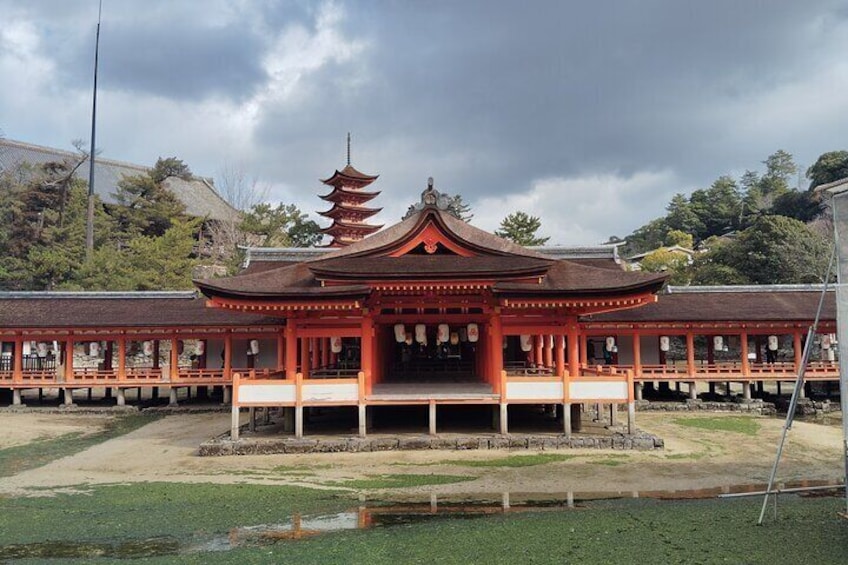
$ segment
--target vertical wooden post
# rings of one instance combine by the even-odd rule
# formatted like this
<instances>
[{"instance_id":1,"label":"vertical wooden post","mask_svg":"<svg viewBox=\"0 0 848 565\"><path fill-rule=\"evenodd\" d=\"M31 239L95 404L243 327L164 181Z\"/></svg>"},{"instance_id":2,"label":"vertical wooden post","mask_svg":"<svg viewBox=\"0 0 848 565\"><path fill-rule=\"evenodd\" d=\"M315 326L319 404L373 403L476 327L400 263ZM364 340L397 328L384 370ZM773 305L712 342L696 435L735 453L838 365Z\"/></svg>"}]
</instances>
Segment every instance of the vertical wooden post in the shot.
<instances>
[{"instance_id":1,"label":"vertical wooden post","mask_svg":"<svg viewBox=\"0 0 848 565\"><path fill-rule=\"evenodd\" d=\"M687 365L687 373L689 377L694 377L696 372L695 363L695 359L694 336L692 331L687 331L686 336L686 343Z\"/></svg>"},{"instance_id":2,"label":"vertical wooden post","mask_svg":"<svg viewBox=\"0 0 848 565\"><path fill-rule=\"evenodd\" d=\"M569 352L573 349L578 349L578 365L588 365L588 351L587 338L589 337L582 333L579 337L579 343L576 348L569 345Z\"/></svg>"},{"instance_id":3,"label":"vertical wooden post","mask_svg":"<svg viewBox=\"0 0 848 565\"><path fill-rule=\"evenodd\" d=\"M14 342L13 379L14 382L21 382L23 379L23 337L16 337Z\"/></svg>"},{"instance_id":4,"label":"vertical wooden post","mask_svg":"<svg viewBox=\"0 0 848 565\"><path fill-rule=\"evenodd\" d=\"M537 367L540 367L544 365L544 335L538 334L534 336L535 341L534 354L534 362Z\"/></svg>"},{"instance_id":5,"label":"vertical wooden post","mask_svg":"<svg viewBox=\"0 0 848 565\"><path fill-rule=\"evenodd\" d=\"M361 344L360 359L361 369L364 374L365 380L366 393L369 394L373 391L373 365L374 361L373 356L374 324L367 308L363 308L363 315L361 323Z\"/></svg>"},{"instance_id":6,"label":"vertical wooden post","mask_svg":"<svg viewBox=\"0 0 848 565\"><path fill-rule=\"evenodd\" d=\"M543 337L544 341L545 359L545 366L549 368L554 368L554 363L553 340L553 336L549 334L545 334Z\"/></svg>"},{"instance_id":7,"label":"vertical wooden post","mask_svg":"<svg viewBox=\"0 0 848 565\"><path fill-rule=\"evenodd\" d=\"M65 382L70 382L73 380L74 372L73 354L74 354L74 339L69 335L65 343L65 373L64 378Z\"/></svg>"},{"instance_id":8,"label":"vertical wooden post","mask_svg":"<svg viewBox=\"0 0 848 565\"><path fill-rule=\"evenodd\" d=\"M177 380L179 377L179 340L175 337L171 339L170 366L170 380Z\"/></svg>"},{"instance_id":9,"label":"vertical wooden post","mask_svg":"<svg viewBox=\"0 0 848 565\"><path fill-rule=\"evenodd\" d=\"M320 348L321 338L310 338L310 344L312 348L311 363L311 367L313 370L320 367Z\"/></svg>"},{"instance_id":10,"label":"vertical wooden post","mask_svg":"<svg viewBox=\"0 0 848 565\"><path fill-rule=\"evenodd\" d=\"M277 334L277 370L282 372L285 368L285 353L286 349L285 330L281 329Z\"/></svg>"},{"instance_id":11,"label":"vertical wooden post","mask_svg":"<svg viewBox=\"0 0 848 565\"><path fill-rule=\"evenodd\" d=\"M801 333L796 330L793 334L793 345L794 359L795 369L796 375L800 367L802 359L802 344Z\"/></svg>"},{"instance_id":12,"label":"vertical wooden post","mask_svg":"<svg viewBox=\"0 0 848 565\"><path fill-rule=\"evenodd\" d=\"M326 368L329 366L330 338L320 338L321 346L321 367Z\"/></svg>"},{"instance_id":13,"label":"vertical wooden post","mask_svg":"<svg viewBox=\"0 0 848 565\"><path fill-rule=\"evenodd\" d=\"M297 371L297 334L295 322L290 319L287 323L285 330L285 368L287 380L295 380Z\"/></svg>"},{"instance_id":14,"label":"vertical wooden post","mask_svg":"<svg viewBox=\"0 0 848 565\"><path fill-rule=\"evenodd\" d=\"M580 360L581 352L586 350L580 347L581 337L578 326L576 316L569 316L567 323L567 339L568 361L568 368L571 378L575 378L580 376L580 370L581 362Z\"/></svg>"},{"instance_id":15,"label":"vertical wooden post","mask_svg":"<svg viewBox=\"0 0 848 565\"><path fill-rule=\"evenodd\" d=\"M749 350L748 349L748 336L747 332L741 332L740 335L741 363L742 373L744 377L750 377L750 365L748 357ZM745 384L748 386L748 383Z\"/></svg>"},{"instance_id":16,"label":"vertical wooden post","mask_svg":"<svg viewBox=\"0 0 848 565\"><path fill-rule=\"evenodd\" d=\"M126 337L122 335L118 337L118 381L121 382L126 380Z\"/></svg>"},{"instance_id":17,"label":"vertical wooden post","mask_svg":"<svg viewBox=\"0 0 848 565\"><path fill-rule=\"evenodd\" d=\"M634 331L632 338L633 342L633 353L634 375L641 378L642 372L641 349L641 337L639 331Z\"/></svg>"},{"instance_id":18,"label":"vertical wooden post","mask_svg":"<svg viewBox=\"0 0 848 565\"><path fill-rule=\"evenodd\" d=\"M309 348L310 338L302 337L300 339L300 373L302 373L303 377L308 379L310 374L310 355Z\"/></svg>"},{"instance_id":19,"label":"vertical wooden post","mask_svg":"<svg viewBox=\"0 0 848 565\"><path fill-rule=\"evenodd\" d=\"M555 372L557 376L563 377L565 373L565 355L564 338L563 334L560 333L555 335Z\"/></svg>"},{"instance_id":20,"label":"vertical wooden post","mask_svg":"<svg viewBox=\"0 0 848 565\"><path fill-rule=\"evenodd\" d=\"M490 318L490 334L487 343L487 360L486 367L487 375L487 380L493 384L493 393L501 395L501 400L505 401L506 390L502 390L501 375L503 371L503 330L500 309L496 308L494 313Z\"/></svg>"},{"instance_id":21,"label":"vertical wooden post","mask_svg":"<svg viewBox=\"0 0 848 565\"><path fill-rule=\"evenodd\" d=\"M226 333L224 341L224 364L223 371L225 380L230 380L232 377L232 363L233 343L232 334Z\"/></svg>"}]
</instances>

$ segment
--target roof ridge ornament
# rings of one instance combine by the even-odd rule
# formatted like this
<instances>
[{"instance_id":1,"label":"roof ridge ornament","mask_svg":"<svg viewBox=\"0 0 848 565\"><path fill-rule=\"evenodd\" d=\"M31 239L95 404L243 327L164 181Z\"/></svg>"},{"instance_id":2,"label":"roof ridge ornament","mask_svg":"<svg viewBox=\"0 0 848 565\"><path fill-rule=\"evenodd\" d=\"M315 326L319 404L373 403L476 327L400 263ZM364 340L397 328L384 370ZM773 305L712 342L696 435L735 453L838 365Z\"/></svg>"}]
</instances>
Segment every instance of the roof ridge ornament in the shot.
<instances>
[{"instance_id":1,"label":"roof ridge ornament","mask_svg":"<svg viewBox=\"0 0 848 565\"><path fill-rule=\"evenodd\" d=\"M434 188L434 180L432 176L427 179L427 188L421 194L421 198L419 202L409 207L406 213L403 217L404 220L417 213L429 207L447 211L450 206L451 200L450 196L441 192Z\"/></svg>"}]
</instances>

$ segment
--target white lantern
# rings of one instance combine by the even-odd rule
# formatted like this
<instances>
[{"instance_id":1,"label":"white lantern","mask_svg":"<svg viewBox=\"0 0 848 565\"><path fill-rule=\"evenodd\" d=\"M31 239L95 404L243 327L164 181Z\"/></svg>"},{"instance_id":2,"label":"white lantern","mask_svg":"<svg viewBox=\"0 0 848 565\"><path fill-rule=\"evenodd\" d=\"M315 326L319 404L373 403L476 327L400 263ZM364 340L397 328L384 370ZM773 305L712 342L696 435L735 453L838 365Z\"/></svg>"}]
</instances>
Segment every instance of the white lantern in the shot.
<instances>
[{"instance_id":1,"label":"white lantern","mask_svg":"<svg viewBox=\"0 0 848 565\"><path fill-rule=\"evenodd\" d=\"M771 351L777 351L778 349L779 344L778 340L778 336L774 335L770 335L769 337L768 335L768 349Z\"/></svg>"},{"instance_id":2,"label":"white lantern","mask_svg":"<svg viewBox=\"0 0 848 565\"><path fill-rule=\"evenodd\" d=\"M201 356L204 355L205 351L205 341L201 340L198 340L195 347L195 352L197 356Z\"/></svg>"},{"instance_id":3,"label":"white lantern","mask_svg":"<svg viewBox=\"0 0 848 565\"><path fill-rule=\"evenodd\" d=\"M468 341L472 343L476 343L479 339L479 326L475 323L469 323L467 326L467 337Z\"/></svg>"},{"instance_id":4,"label":"white lantern","mask_svg":"<svg viewBox=\"0 0 848 565\"><path fill-rule=\"evenodd\" d=\"M422 344L426 344L427 340L426 331L426 326L423 324L415 324L415 339L417 343Z\"/></svg>"},{"instance_id":5,"label":"white lantern","mask_svg":"<svg viewBox=\"0 0 848 565\"><path fill-rule=\"evenodd\" d=\"M406 339L406 332L404 324L394 324L394 334L396 343L403 343Z\"/></svg>"},{"instance_id":6,"label":"white lantern","mask_svg":"<svg viewBox=\"0 0 848 565\"><path fill-rule=\"evenodd\" d=\"M670 337L668 336L660 336L659 340L659 344L660 350L664 352L668 352L670 348Z\"/></svg>"},{"instance_id":7,"label":"white lantern","mask_svg":"<svg viewBox=\"0 0 848 565\"><path fill-rule=\"evenodd\" d=\"M47 357L48 351L48 346L46 342L38 342L36 346L36 353L38 357L43 358Z\"/></svg>"},{"instance_id":8,"label":"white lantern","mask_svg":"<svg viewBox=\"0 0 848 565\"><path fill-rule=\"evenodd\" d=\"M333 337L331 340L331 352L338 355L342 350L342 337Z\"/></svg>"},{"instance_id":9,"label":"white lantern","mask_svg":"<svg viewBox=\"0 0 848 565\"><path fill-rule=\"evenodd\" d=\"M831 336L828 334L823 334L821 338L821 348L825 350L827 350L831 348Z\"/></svg>"},{"instance_id":10,"label":"white lantern","mask_svg":"<svg viewBox=\"0 0 848 565\"><path fill-rule=\"evenodd\" d=\"M445 343L449 341L450 334L449 325L447 324L439 324L437 330L437 343Z\"/></svg>"},{"instance_id":11,"label":"white lantern","mask_svg":"<svg viewBox=\"0 0 848 565\"><path fill-rule=\"evenodd\" d=\"M99 357L101 350L101 346L100 342L90 342L89 347L89 357ZM45 357L46 355L46 343L45 346ZM40 351L38 356L41 356Z\"/></svg>"},{"instance_id":12,"label":"white lantern","mask_svg":"<svg viewBox=\"0 0 848 565\"><path fill-rule=\"evenodd\" d=\"M608 352L614 352L616 349L615 342L615 338L611 336L610 336L605 339L605 350Z\"/></svg>"},{"instance_id":13,"label":"white lantern","mask_svg":"<svg viewBox=\"0 0 848 565\"><path fill-rule=\"evenodd\" d=\"M251 355L258 355L260 350L260 345L258 340L254 339L250 340L248 353Z\"/></svg>"},{"instance_id":14,"label":"white lantern","mask_svg":"<svg viewBox=\"0 0 848 565\"><path fill-rule=\"evenodd\" d=\"M459 334L458 332L451 332L450 335L450 344L453 345L458 345L460 341Z\"/></svg>"},{"instance_id":15,"label":"white lantern","mask_svg":"<svg viewBox=\"0 0 848 565\"><path fill-rule=\"evenodd\" d=\"M142 344L142 351L144 356L149 357L153 355L154 351L153 341L144 341Z\"/></svg>"},{"instance_id":16,"label":"white lantern","mask_svg":"<svg viewBox=\"0 0 848 565\"><path fill-rule=\"evenodd\" d=\"M531 335L523 334L520 337L520 347L523 352L528 352L532 350L533 344L533 339Z\"/></svg>"},{"instance_id":17,"label":"white lantern","mask_svg":"<svg viewBox=\"0 0 848 565\"><path fill-rule=\"evenodd\" d=\"M29 356L32 352L34 345L33 347L34 342L25 341L24 343L23 341L23 350L22 352L24 356Z\"/></svg>"},{"instance_id":18,"label":"white lantern","mask_svg":"<svg viewBox=\"0 0 848 565\"><path fill-rule=\"evenodd\" d=\"M724 341L722 336L714 336L713 341L713 346L715 351L723 351L724 349Z\"/></svg>"}]
</instances>

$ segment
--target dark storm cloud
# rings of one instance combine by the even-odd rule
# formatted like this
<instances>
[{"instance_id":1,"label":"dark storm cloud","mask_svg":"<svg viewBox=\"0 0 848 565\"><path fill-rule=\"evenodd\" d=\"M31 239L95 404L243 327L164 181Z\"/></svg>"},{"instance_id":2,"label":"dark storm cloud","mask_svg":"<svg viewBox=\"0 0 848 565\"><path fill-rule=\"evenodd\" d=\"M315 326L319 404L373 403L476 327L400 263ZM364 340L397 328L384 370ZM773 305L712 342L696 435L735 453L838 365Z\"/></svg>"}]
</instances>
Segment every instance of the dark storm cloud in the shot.
<instances>
[{"instance_id":1,"label":"dark storm cloud","mask_svg":"<svg viewBox=\"0 0 848 565\"><path fill-rule=\"evenodd\" d=\"M660 2L572 4L562 3L430 3L427 8L402 2L348 10L347 31L372 34L378 47L369 52L372 85L361 89L353 102L339 104L337 92L329 83L317 87L309 106L322 109L314 131L324 133L337 124L353 124L368 115L369 127L388 137L402 132L432 141L431 152L470 147L497 157L501 165L493 170L467 170L463 176L487 191L517 190L531 176L568 175L613 168L625 174L638 170L683 165L693 177L722 172L740 148L719 146L736 125L722 120L721 105L765 92L783 82L803 76L810 53L824 48L812 42L818 22L827 22L830 17L808 3ZM286 115L287 130L309 137L309 127ZM745 156L753 167L766 153ZM270 137L278 130L269 116L267 132Z\"/></svg>"}]
</instances>

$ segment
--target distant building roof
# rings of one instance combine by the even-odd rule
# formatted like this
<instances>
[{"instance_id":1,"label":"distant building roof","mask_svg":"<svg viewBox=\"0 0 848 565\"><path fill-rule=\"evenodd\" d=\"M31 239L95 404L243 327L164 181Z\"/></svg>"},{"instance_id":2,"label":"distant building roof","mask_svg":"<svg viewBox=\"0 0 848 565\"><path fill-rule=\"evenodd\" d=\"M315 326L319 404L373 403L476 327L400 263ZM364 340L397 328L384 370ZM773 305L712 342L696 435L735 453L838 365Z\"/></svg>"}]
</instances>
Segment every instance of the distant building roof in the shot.
<instances>
[{"instance_id":1,"label":"distant building roof","mask_svg":"<svg viewBox=\"0 0 848 565\"><path fill-rule=\"evenodd\" d=\"M169 190L184 204L189 215L197 217L207 217L217 220L231 220L238 212L215 191L210 180L197 177L189 182L175 177L170 177L163 184ZM34 165L41 165L52 162L59 162L69 159L76 160L80 156L73 152L6 139L0 139L0 171L9 170L26 163ZM145 174L151 167L95 157L95 191L104 203L116 204L115 194L119 183L124 177ZM75 172L76 177L87 181L89 174L89 161L85 161Z\"/></svg>"}]
</instances>

